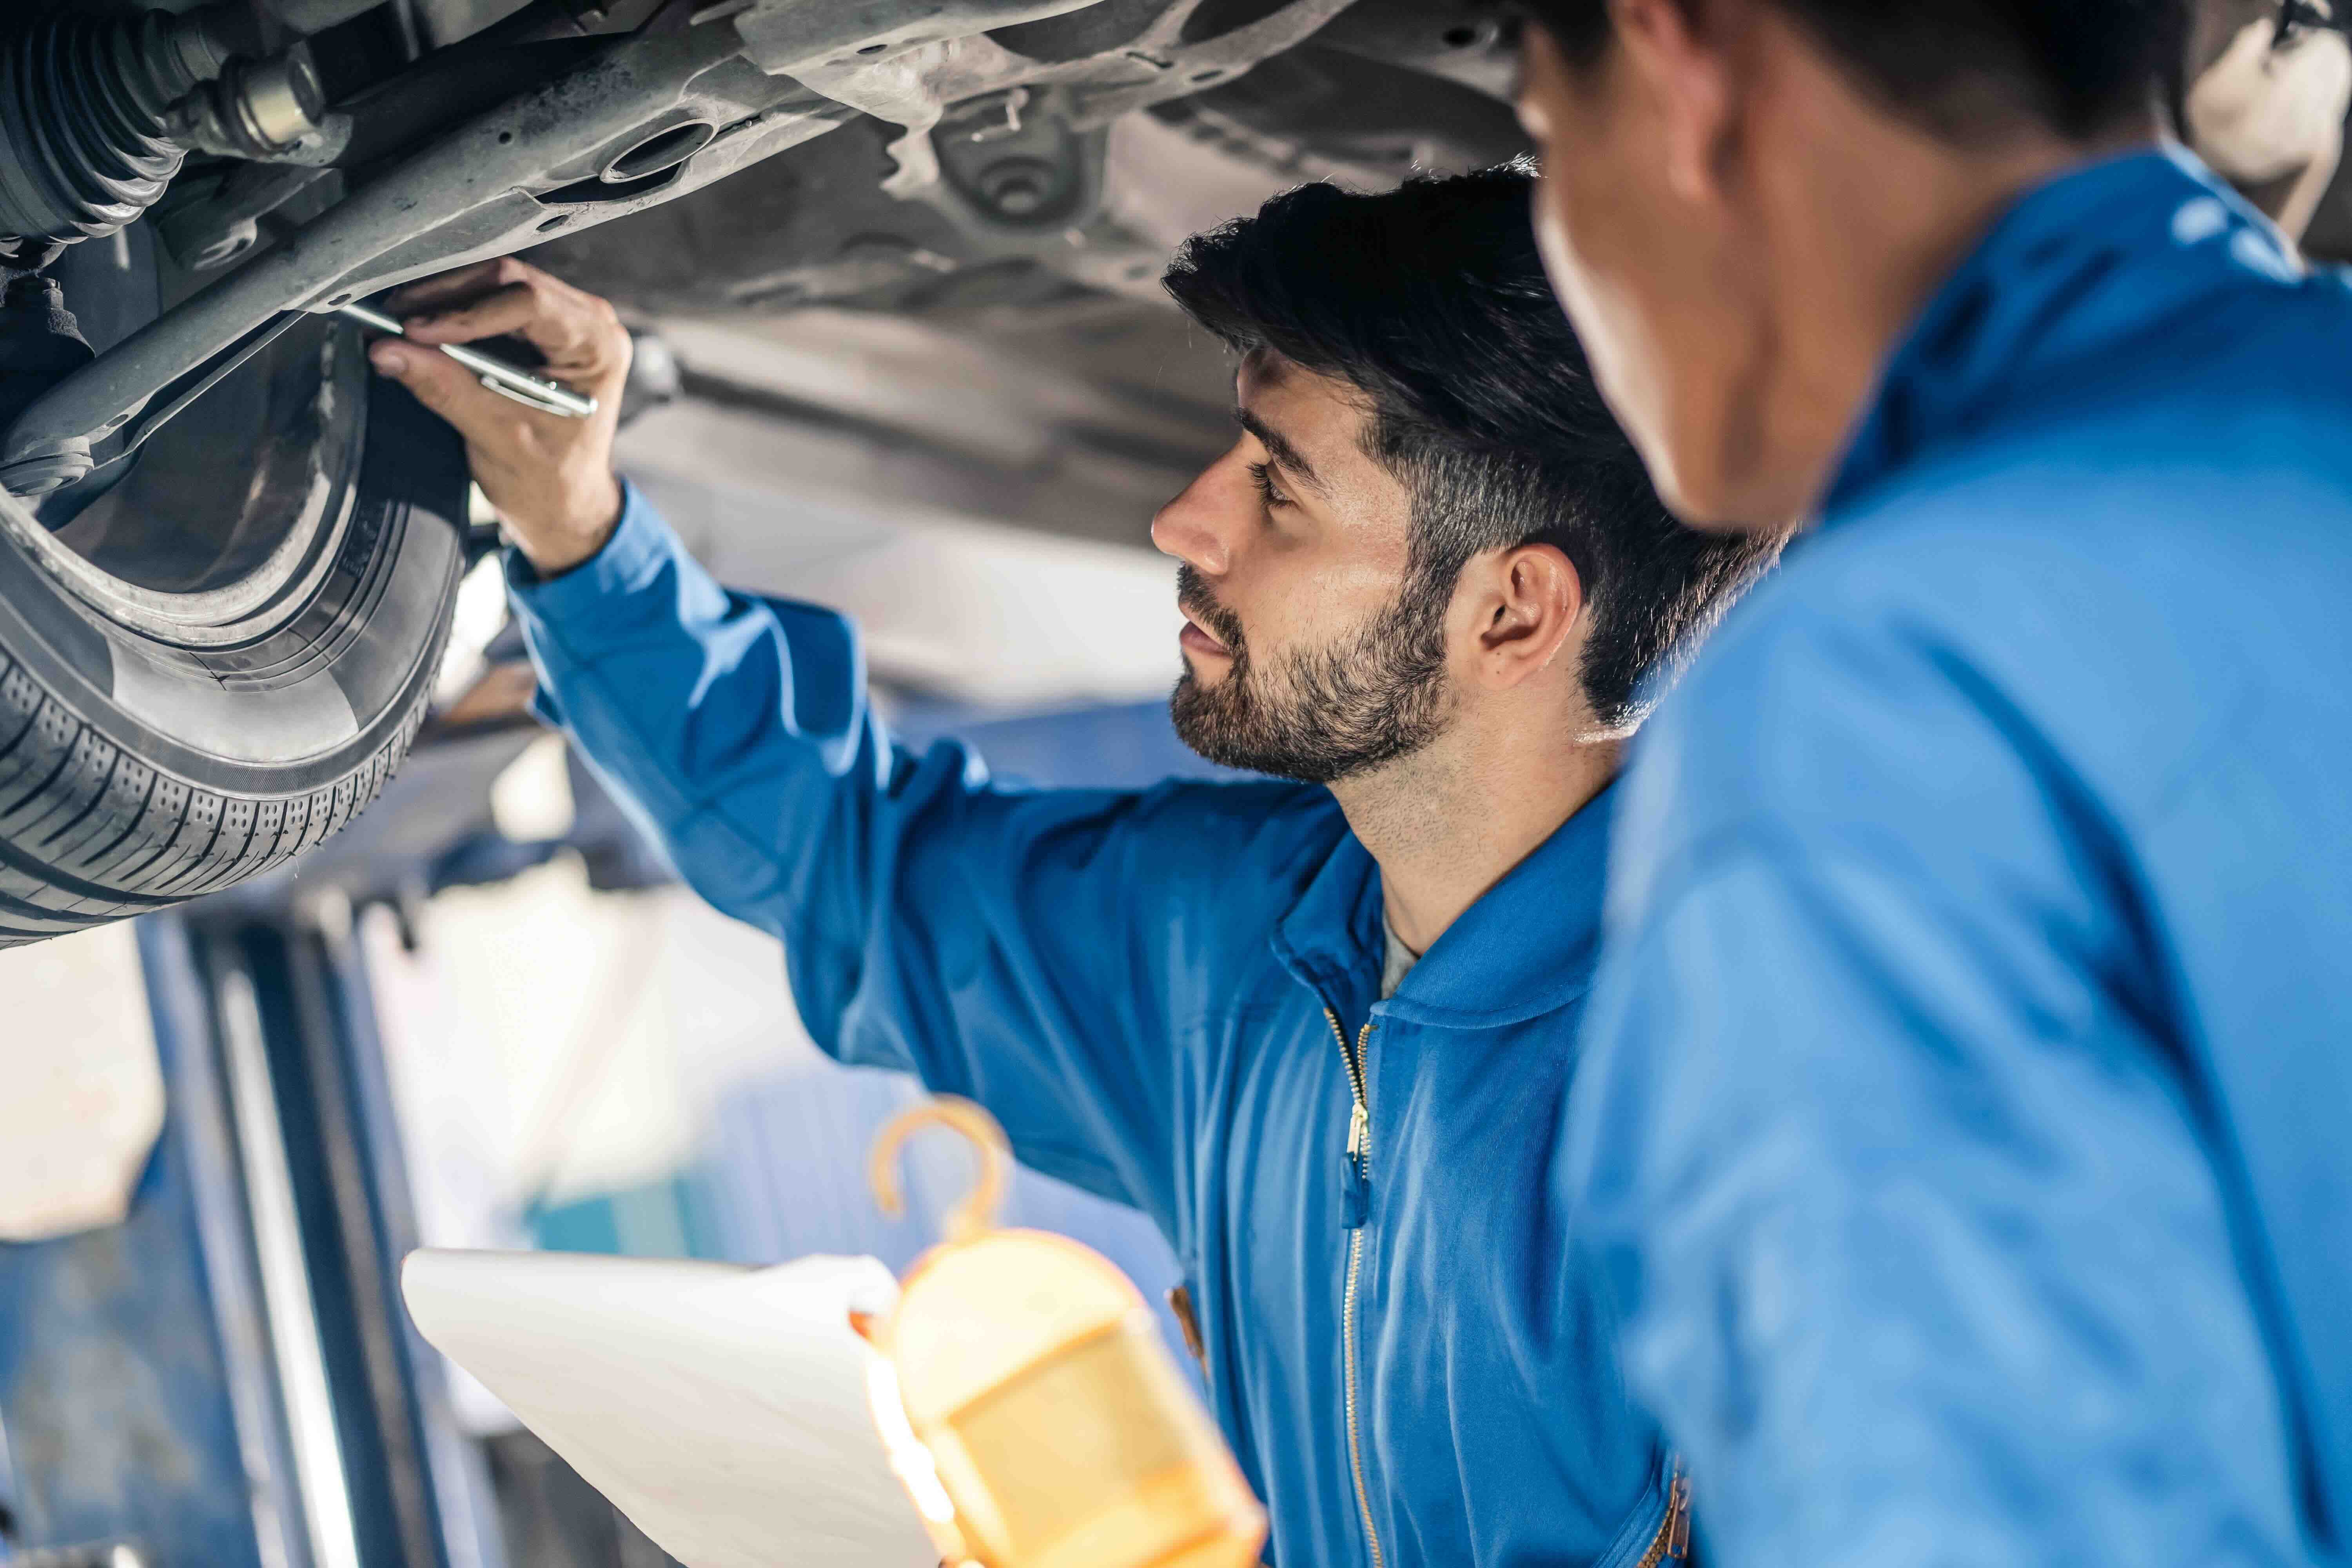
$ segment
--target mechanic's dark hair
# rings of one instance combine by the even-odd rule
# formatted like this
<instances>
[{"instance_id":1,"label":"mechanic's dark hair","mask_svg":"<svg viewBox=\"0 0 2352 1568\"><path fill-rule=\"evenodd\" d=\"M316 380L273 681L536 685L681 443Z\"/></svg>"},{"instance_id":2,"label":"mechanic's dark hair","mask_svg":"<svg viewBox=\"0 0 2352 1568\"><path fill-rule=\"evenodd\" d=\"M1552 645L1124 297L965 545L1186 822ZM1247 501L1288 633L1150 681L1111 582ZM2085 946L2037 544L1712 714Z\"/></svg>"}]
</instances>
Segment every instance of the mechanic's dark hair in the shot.
<instances>
[{"instance_id":1,"label":"mechanic's dark hair","mask_svg":"<svg viewBox=\"0 0 2352 1568\"><path fill-rule=\"evenodd\" d=\"M1580 344L1550 289L1534 238L1528 205L1536 169L1526 159L1464 176L1414 179L1395 191L1370 195L1312 184L1274 198L1256 215L1191 239L1177 254L1163 281L1188 315L1242 354L1263 350L1359 389L1370 407L1366 447L1412 493L1415 532L1403 595L1419 625L1440 624L1464 566L1483 552L1538 542L1560 548L1580 573L1591 618L1579 675L1593 713L1611 729L1631 728L1643 716L1644 679L1672 662L1776 553L1776 540L1700 533L1679 523L1658 500L1638 455L1602 402Z\"/></svg>"},{"instance_id":2,"label":"mechanic's dark hair","mask_svg":"<svg viewBox=\"0 0 2352 1568\"><path fill-rule=\"evenodd\" d=\"M2084 141L2149 111L2177 78L2187 37L2188 0L1768 0L1811 35L1858 86L1893 110L1956 143L1984 141L2025 121L2073 141ZM1589 69L1606 55L1614 37L1609 0L1511 0L1510 10L1544 26L1571 63Z\"/></svg>"}]
</instances>

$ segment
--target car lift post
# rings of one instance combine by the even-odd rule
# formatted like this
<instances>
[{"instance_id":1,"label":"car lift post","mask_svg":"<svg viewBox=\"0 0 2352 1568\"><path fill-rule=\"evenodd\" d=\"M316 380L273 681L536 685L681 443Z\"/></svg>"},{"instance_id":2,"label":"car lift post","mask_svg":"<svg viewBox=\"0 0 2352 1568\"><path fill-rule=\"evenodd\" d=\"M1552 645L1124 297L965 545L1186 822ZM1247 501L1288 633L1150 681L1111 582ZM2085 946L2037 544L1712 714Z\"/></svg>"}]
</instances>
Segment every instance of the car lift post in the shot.
<instances>
[{"instance_id":1,"label":"car lift post","mask_svg":"<svg viewBox=\"0 0 2352 1568\"><path fill-rule=\"evenodd\" d=\"M415 1241L404 1172L363 975L347 930L287 919L209 925L168 912L142 921L138 942L167 1091L166 1123L125 1223L47 1243L0 1247L0 1495L9 1528L0 1561L23 1568L503 1568L503 1552L480 1456L450 1420L439 1363L411 1329L397 1297L397 1260Z\"/></svg>"}]
</instances>

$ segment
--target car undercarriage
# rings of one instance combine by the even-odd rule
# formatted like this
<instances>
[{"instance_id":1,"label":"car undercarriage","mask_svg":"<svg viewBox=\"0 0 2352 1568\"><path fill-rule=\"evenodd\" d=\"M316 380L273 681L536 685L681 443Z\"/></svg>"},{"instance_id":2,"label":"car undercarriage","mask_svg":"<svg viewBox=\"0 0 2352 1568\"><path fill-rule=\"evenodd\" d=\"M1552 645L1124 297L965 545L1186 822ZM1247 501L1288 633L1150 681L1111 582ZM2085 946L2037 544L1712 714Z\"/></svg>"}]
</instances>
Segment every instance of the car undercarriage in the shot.
<instances>
[{"instance_id":1,"label":"car undercarriage","mask_svg":"<svg viewBox=\"0 0 2352 1568\"><path fill-rule=\"evenodd\" d=\"M1496 26L1461 6L1308 0L913 0L846 5L789 0L595 6L542 0L475 32L467 5L419 0L408 6L288 2L257 18L218 5L182 16L93 18L68 6L14 42L18 82L4 159L22 171L0 216L22 248L107 237L142 216L199 286L104 358L12 412L0 475L20 495L79 481L96 447L138 436L177 378L280 327L289 310L318 310L461 262L563 238L555 255L644 310L688 303L777 310L836 299L906 310L944 300L1042 304L1075 290L1150 295L1182 209L1151 195L1193 184L1203 163L1273 176L1392 179L1409 168L1492 160L1517 150ZM698 194L721 178L793 153L774 171L688 214L592 242L588 231ZM290 16L337 24L272 50ZM1312 39L1315 45L1255 80L1260 67Z\"/></svg>"},{"instance_id":2,"label":"car undercarriage","mask_svg":"<svg viewBox=\"0 0 2352 1568\"><path fill-rule=\"evenodd\" d=\"M425 722L457 578L496 537L467 508L463 456L447 432L367 374L357 329L331 312L455 264L519 252L614 303L649 333L630 404L679 403L660 438L720 476L760 483L774 430L814 431L855 449L857 487L894 501L1096 541L1136 542L1143 517L1223 439L1223 372L1160 295L1159 275L1176 243L1306 179L1383 187L1415 171L1475 168L1527 149L1509 103L1513 63L1496 8L1479 0L227 0L206 5L26 0L0 33L0 943L35 940L229 886L307 852L369 803ZM2271 0L2200 0L2184 82L2253 21L2287 32L2331 19ZM2352 197L2339 174L2318 202L2307 247L2322 258L2352 252Z\"/></svg>"}]
</instances>

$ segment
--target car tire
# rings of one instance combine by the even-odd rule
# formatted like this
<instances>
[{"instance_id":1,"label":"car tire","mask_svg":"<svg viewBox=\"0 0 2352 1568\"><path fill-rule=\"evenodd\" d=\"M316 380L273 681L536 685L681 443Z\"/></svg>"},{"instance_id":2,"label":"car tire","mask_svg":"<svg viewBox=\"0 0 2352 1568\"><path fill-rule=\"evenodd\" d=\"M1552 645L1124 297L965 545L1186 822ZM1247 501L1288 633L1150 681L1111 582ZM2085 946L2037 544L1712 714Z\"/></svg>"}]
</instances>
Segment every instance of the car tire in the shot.
<instances>
[{"instance_id":1,"label":"car tire","mask_svg":"<svg viewBox=\"0 0 2352 1568\"><path fill-rule=\"evenodd\" d=\"M467 473L459 439L400 388L367 376L358 335L341 324L317 322L303 351L324 362L318 403L340 402L333 421L313 420L290 458L294 500L311 520L275 545L267 572L190 594L149 590L110 574L62 542L72 535L21 501L0 494L0 946L18 945L181 903L278 868L338 831L376 797L422 725L467 553ZM214 473L222 487L257 483L254 453L223 448L188 474ZM108 523L117 540L142 537L142 513ZM133 499L152 514L152 493Z\"/></svg>"}]
</instances>

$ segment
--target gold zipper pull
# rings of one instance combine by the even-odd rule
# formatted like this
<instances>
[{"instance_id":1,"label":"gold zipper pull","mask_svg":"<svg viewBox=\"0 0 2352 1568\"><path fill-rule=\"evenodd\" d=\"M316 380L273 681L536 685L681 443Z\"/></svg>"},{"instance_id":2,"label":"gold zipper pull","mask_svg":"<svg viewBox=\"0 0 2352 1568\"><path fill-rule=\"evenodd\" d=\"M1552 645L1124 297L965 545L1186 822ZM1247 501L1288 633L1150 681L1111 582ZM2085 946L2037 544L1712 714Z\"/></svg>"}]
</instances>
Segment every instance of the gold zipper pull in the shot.
<instances>
[{"instance_id":1,"label":"gold zipper pull","mask_svg":"<svg viewBox=\"0 0 2352 1568\"><path fill-rule=\"evenodd\" d=\"M1353 1102L1347 1150L1349 1155L1360 1161L1364 1154L1368 1142L1369 1119L1365 1104L1360 1100Z\"/></svg>"},{"instance_id":2,"label":"gold zipper pull","mask_svg":"<svg viewBox=\"0 0 2352 1568\"><path fill-rule=\"evenodd\" d=\"M1690 1511L1689 1482L1686 1474L1678 1468L1671 1487L1666 1557L1678 1562L1687 1560L1689 1550Z\"/></svg>"}]
</instances>

